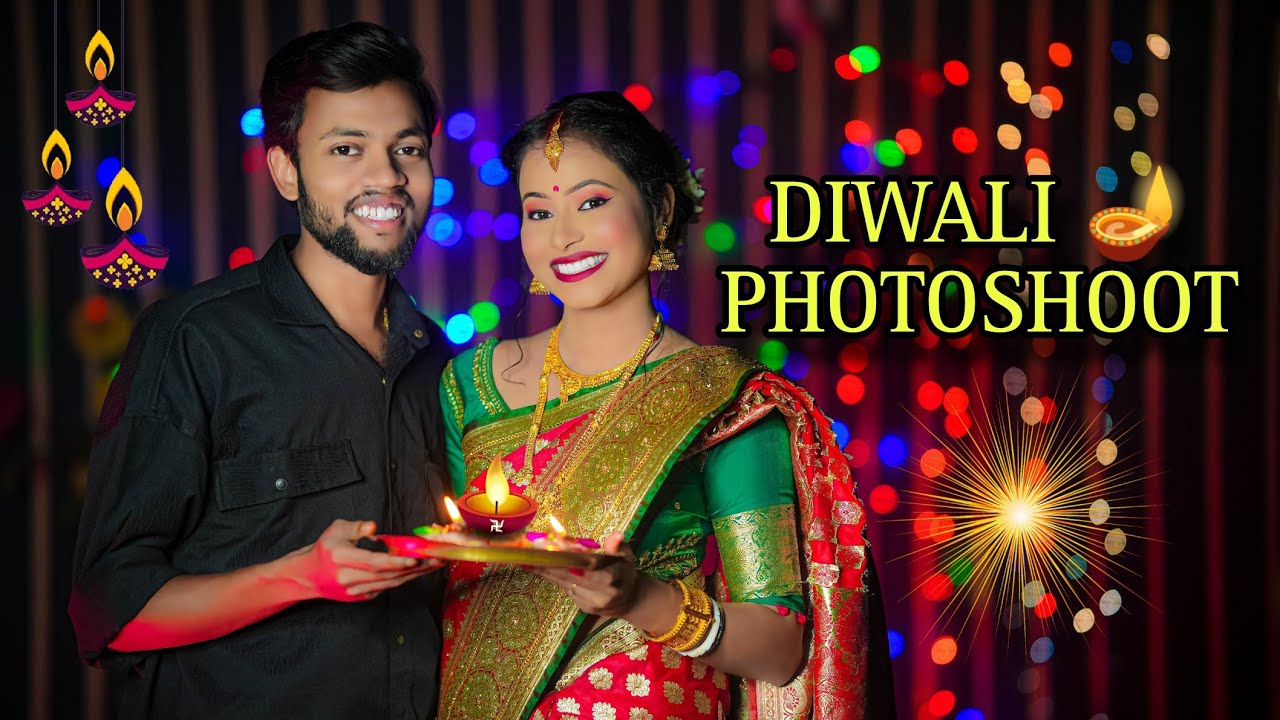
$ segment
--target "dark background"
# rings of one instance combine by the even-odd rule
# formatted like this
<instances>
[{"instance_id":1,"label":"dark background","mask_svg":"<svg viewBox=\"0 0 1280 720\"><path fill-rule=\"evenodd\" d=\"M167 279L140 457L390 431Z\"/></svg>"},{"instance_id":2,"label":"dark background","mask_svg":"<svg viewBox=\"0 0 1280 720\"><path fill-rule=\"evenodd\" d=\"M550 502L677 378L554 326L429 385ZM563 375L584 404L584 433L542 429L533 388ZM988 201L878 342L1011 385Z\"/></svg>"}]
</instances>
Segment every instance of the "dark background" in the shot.
<instances>
[{"instance_id":1,"label":"dark background","mask_svg":"<svg viewBox=\"0 0 1280 720\"><path fill-rule=\"evenodd\" d=\"M1004 404L999 378L1010 365L1024 368L1040 392L1071 403L1062 421L1090 418L1104 409L1131 431L1120 452L1149 477L1135 486L1129 548L1120 557L1130 588L1122 611L1082 637L1071 631L1068 607L1048 630L1058 650L1046 664L1029 660L1022 632L1009 633L985 614L977 626L935 625L944 607L911 592L930 570L922 560L898 559L921 545L906 523L919 511L902 505L877 519L872 535L887 590L889 624L906 642L894 663L901 717L926 717L933 693L944 689L988 718L1280 717L1280 585L1277 478L1280 234L1277 15L1262 3L1087 2L710 0L706 2L587 0L174 2L59 0L20 0L3 11L7 147L1 212L12 238L4 252L0 370L0 526L9 554L0 703L6 717L106 717L110 683L78 663L65 602L92 425L131 319L147 303L223 272L236 247L261 252L297 221L253 161L261 142L241 133L240 116L255 104L262 66L273 51L298 33L361 18L383 23L422 47L447 117L465 109L477 118L476 134L463 142L438 135L433 153L437 175L453 180L456 196L439 210L462 220L474 211L518 212L513 187L481 184L468 151L478 139L500 143L519 121L565 93L644 83L656 96L648 117L679 139L706 173L706 212L664 297L669 322L701 342L712 342L721 311L714 267L721 263L842 263L844 250L813 247L788 254L765 249L751 209L767 174L846 172L839 158L847 120L864 119L881 139L906 126L920 131L925 148L893 173L1026 176L1022 155L1031 145L1045 150L1060 184L1055 203L1057 245L1026 253L1027 264L1101 264L1083 231L1089 215L1105 206L1131 204L1129 154L1141 148L1181 179L1183 205L1178 228L1139 266L1227 264L1241 268L1242 286L1228 293L1228 337L1125 335L1105 347L1091 337L1059 339L1052 347L1023 337L930 342L877 335L859 341L868 350L864 396L853 406L836 399L843 339L789 340L792 373L851 431L850 451L871 448L857 475L864 498L881 483L904 491L923 488L911 465L932 442L912 413L941 433L941 416L919 410L915 390L928 379ZM100 289L79 266L78 248L114 240L95 170L109 156L121 158L142 187L145 205L138 232L172 252L161 280L139 291L108 293L118 328L88 323L97 350L73 342L73 325L102 310ZM427 313L442 322L522 277L518 244L482 233L445 248L425 237L402 279ZM94 194L90 215L72 228L50 230L23 216L19 192L49 186L38 160L55 109L74 156L64 185ZM119 129L81 127L59 102L65 92L93 87L82 56L97 23L115 46L117 65L104 85L137 93L138 107ZM1038 120L1007 96L998 68L1007 59L1021 63L1033 88L1050 82L1064 93L1066 104L1048 120ZM737 73L743 88L709 105L694 103L686 89L695 77L724 69ZM835 74L835 56L865 42L880 49L883 67L852 82ZM1146 91L1158 96L1161 111L1125 133L1112 122L1112 109ZM759 165L743 171L729 160L741 126L751 123L768 132ZM535 298L524 312L505 306L503 333L537 329L555 321L554 305ZM923 89L922 75L953 58L967 63L971 80L935 95ZM1087 390L1113 352L1128 368L1106 409ZM878 460L875 448L887 432L906 438L912 461L900 468ZM994 249L931 249L934 265L961 259L979 268L995 261ZM738 242L723 254L708 249L702 233L712 219L731 223ZM959 659L943 667L929 660L932 640L949 632L960 641ZM1023 129L1023 148L1009 152L995 143L995 127L1008 121ZM905 264L913 248L889 245L867 251L872 264ZM962 155L950 143L952 128L964 125L978 133L978 152ZM797 68L780 72L766 60L778 46L795 49ZM1104 194L1092 178L1101 163L1117 169L1120 186ZM1074 51L1070 67L1053 67L1045 49L1056 40ZM1144 46L1148 32L1168 38L1173 54L1159 61ZM1133 62L1122 65L1108 51L1116 39L1133 46ZM754 354L762 337L735 343Z\"/></svg>"}]
</instances>

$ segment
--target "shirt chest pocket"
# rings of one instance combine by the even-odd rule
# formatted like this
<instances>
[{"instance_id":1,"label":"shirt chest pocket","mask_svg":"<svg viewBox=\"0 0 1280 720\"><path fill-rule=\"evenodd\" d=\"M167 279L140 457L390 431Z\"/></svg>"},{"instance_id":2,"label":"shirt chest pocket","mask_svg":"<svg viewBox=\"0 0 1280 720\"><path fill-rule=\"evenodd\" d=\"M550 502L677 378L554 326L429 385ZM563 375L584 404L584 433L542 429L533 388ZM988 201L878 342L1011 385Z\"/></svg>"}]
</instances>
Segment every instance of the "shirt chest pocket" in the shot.
<instances>
[{"instance_id":1,"label":"shirt chest pocket","mask_svg":"<svg viewBox=\"0 0 1280 720\"><path fill-rule=\"evenodd\" d=\"M361 480L348 441L341 441L269 452L251 456L220 461L216 466L216 498L219 509L225 511L279 501L288 498L317 495L316 499L321 499L321 495Z\"/></svg>"}]
</instances>

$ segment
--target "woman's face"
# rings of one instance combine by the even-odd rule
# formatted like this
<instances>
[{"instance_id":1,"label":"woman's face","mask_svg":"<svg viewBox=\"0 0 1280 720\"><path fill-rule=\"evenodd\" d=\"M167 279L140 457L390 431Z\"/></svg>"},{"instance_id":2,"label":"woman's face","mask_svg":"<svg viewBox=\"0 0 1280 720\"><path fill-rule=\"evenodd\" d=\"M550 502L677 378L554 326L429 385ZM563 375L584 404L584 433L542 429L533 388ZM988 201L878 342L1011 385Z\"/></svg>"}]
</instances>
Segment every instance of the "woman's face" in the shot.
<instances>
[{"instance_id":1,"label":"woman's face","mask_svg":"<svg viewBox=\"0 0 1280 720\"><path fill-rule=\"evenodd\" d=\"M532 274L569 308L582 309L604 306L642 283L648 295L648 265L653 243L647 209L637 187L621 168L586 142L569 136L557 170L552 170L539 143L529 149L524 156L518 180L523 214L520 243Z\"/></svg>"}]
</instances>

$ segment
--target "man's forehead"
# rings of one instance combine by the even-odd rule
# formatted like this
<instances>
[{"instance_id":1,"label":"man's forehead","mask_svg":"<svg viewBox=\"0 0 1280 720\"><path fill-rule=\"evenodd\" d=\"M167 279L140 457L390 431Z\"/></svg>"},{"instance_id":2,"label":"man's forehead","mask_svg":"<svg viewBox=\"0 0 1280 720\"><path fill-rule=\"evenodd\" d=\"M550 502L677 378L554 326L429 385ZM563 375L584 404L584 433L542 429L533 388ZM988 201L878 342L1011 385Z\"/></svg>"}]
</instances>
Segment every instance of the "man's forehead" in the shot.
<instances>
[{"instance_id":1,"label":"man's forehead","mask_svg":"<svg viewBox=\"0 0 1280 720\"><path fill-rule=\"evenodd\" d=\"M319 138L334 135L374 137L381 136L402 136L406 134L426 134L421 111L408 89L401 83L389 82L348 92L331 91L320 88L312 88L306 93L300 134L312 138Z\"/></svg>"}]
</instances>

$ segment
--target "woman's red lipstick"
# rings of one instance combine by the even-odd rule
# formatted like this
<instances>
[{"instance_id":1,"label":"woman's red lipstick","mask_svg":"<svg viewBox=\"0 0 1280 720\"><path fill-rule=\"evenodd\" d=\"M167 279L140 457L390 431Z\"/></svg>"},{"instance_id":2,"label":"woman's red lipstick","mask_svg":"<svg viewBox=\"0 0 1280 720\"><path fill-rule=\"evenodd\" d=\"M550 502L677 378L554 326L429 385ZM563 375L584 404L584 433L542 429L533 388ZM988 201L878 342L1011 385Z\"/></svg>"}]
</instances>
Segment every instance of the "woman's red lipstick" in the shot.
<instances>
[{"instance_id":1,"label":"woman's red lipstick","mask_svg":"<svg viewBox=\"0 0 1280 720\"><path fill-rule=\"evenodd\" d=\"M565 256L556 258L551 261L552 271L558 280L565 283L581 281L598 271L604 264L607 259L607 253L588 251L584 251ZM556 267L575 264L582 266L582 269L576 269L566 272ZM586 263L582 261L599 258L595 264Z\"/></svg>"}]
</instances>

